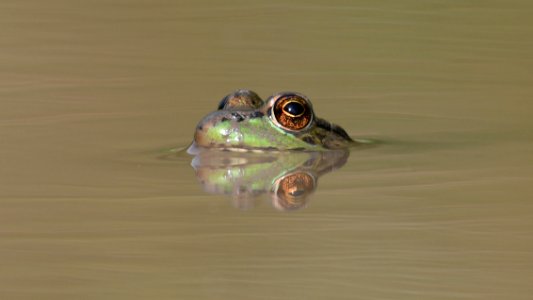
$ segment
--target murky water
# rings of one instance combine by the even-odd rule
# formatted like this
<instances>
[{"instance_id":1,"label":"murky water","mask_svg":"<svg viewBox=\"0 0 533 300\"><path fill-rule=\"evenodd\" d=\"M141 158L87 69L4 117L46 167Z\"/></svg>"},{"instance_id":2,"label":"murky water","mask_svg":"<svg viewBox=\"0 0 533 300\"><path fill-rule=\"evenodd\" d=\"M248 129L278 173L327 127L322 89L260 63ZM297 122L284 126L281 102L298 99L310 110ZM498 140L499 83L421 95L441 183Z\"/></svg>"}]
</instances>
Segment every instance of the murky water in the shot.
<instances>
[{"instance_id":1,"label":"murky water","mask_svg":"<svg viewBox=\"0 0 533 300\"><path fill-rule=\"evenodd\" d=\"M532 299L533 235L533 188L533 39L533 4L528 1L317 1L288 4L277 1L84 1L2 1L0 10L0 299ZM322 176L311 200L298 211L280 212L266 197L242 208L230 196L204 193L185 153L162 159L172 148L188 146L197 120L214 109L224 94L241 87L253 89L264 97L281 90L296 90L312 98L317 115L343 125L352 136L380 141L378 146L353 151L343 168Z\"/></svg>"}]
</instances>

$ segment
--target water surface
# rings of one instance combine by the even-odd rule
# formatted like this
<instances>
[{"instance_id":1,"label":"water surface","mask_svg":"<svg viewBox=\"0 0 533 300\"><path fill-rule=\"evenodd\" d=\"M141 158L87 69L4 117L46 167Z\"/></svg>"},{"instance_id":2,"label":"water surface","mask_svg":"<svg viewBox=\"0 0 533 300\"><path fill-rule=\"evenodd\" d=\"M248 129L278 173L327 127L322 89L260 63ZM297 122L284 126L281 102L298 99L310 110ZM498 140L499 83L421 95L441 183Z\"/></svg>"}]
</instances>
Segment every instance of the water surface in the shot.
<instances>
[{"instance_id":1,"label":"water surface","mask_svg":"<svg viewBox=\"0 0 533 300\"><path fill-rule=\"evenodd\" d=\"M530 299L532 271L533 119L533 40L532 4L527 1L358 1L300 1L289 4L278 1L101 1L79 2L58 0L50 1L3 1L0 5L0 294L3 299L488 299ZM288 213L278 212L265 198L246 210L236 208L230 197L203 193L186 154L161 160L169 149L188 146L197 120L215 108L219 99L236 88L251 88L264 97L279 91L296 90L311 97L317 115L340 124L353 136L381 141L378 147L353 151L345 167L321 177L317 191L304 209Z\"/></svg>"}]
</instances>

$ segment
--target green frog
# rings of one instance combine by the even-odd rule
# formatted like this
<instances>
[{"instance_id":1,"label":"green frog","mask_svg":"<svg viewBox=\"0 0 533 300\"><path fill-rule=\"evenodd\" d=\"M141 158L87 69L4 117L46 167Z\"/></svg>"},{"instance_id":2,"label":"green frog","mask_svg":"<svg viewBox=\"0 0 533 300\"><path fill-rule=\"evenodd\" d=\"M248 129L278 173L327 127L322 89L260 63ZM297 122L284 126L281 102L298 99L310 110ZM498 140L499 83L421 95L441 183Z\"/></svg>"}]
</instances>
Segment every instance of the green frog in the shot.
<instances>
[{"instance_id":1,"label":"green frog","mask_svg":"<svg viewBox=\"0 0 533 300\"><path fill-rule=\"evenodd\" d=\"M314 113L311 102L306 96L295 92L285 92L276 94L263 101L255 92L244 89L240 89L224 97L220 102L217 110L204 117L198 124L194 136L194 140L188 152L194 154L203 149L217 149L246 152L281 151L293 150L312 151L323 151L348 148L356 143L342 127L317 117Z\"/></svg>"}]
</instances>

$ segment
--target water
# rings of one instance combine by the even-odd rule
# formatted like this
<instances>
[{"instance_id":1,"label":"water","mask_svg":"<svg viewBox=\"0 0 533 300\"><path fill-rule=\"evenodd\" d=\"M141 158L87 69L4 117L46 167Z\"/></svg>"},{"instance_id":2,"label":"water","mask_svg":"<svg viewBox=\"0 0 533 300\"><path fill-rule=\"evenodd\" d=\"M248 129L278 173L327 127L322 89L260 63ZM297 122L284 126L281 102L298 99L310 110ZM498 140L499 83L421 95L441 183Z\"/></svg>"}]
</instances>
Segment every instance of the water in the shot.
<instances>
[{"instance_id":1,"label":"water","mask_svg":"<svg viewBox=\"0 0 533 300\"><path fill-rule=\"evenodd\" d=\"M56 1L3 1L0 5L0 267L0 295L2 299L521 299L531 299L533 185L532 142L533 77L532 4L527 1L361 1L317 1L288 4L278 1L98 1L82 2ZM378 146L353 151L342 169L321 176L316 193L302 210L281 213L265 198L242 210L227 196L204 193L186 154L163 159L169 149L188 146L197 120L214 109L222 96L237 88L251 88L264 97L277 91L296 90L312 98L317 115L340 124L354 137L380 141Z\"/></svg>"}]
</instances>

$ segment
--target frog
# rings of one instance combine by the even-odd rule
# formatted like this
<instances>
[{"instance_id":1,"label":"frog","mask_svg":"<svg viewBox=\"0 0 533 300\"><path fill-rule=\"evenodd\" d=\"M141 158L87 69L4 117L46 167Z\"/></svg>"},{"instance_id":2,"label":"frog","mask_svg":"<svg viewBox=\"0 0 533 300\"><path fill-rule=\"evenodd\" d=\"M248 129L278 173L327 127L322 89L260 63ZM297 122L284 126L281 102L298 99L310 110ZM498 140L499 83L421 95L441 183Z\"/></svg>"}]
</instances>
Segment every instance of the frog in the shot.
<instances>
[{"instance_id":1,"label":"frog","mask_svg":"<svg viewBox=\"0 0 533 300\"><path fill-rule=\"evenodd\" d=\"M205 116L196 126L193 142L189 148L188 153L193 154L203 149L214 149L245 152L286 151L322 151L347 149L356 143L341 126L318 117L314 113L312 103L308 97L298 92L284 92L276 93L264 100L256 92L246 89L239 89L221 98L217 110Z\"/></svg>"}]
</instances>

